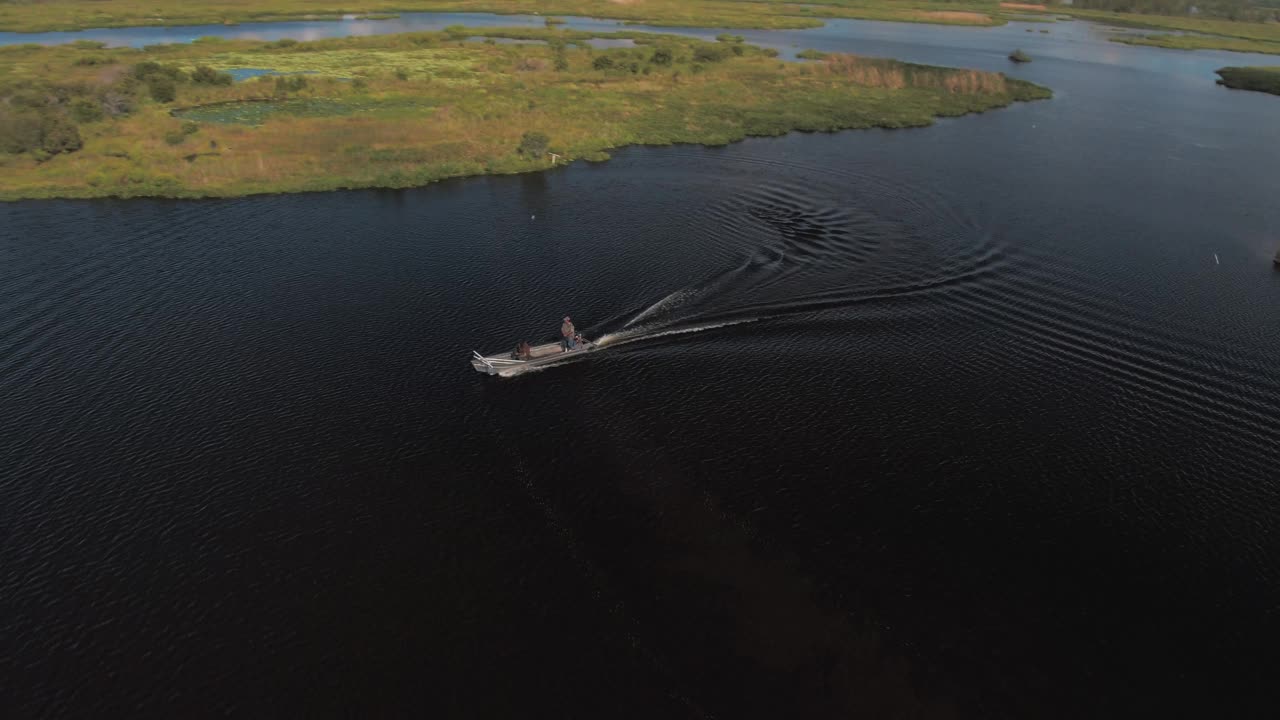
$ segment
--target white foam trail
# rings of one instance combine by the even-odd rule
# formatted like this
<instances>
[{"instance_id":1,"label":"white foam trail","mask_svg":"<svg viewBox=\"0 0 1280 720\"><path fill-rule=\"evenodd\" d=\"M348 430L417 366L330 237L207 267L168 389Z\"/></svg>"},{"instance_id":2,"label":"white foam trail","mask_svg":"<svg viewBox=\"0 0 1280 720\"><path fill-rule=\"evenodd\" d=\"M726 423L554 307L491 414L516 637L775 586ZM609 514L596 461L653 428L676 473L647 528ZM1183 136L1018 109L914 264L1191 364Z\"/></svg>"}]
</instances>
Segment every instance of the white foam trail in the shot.
<instances>
[{"instance_id":1,"label":"white foam trail","mask_svg":"<svg viewBox=\"0 0 1280 720\"><path fill-rule=\"evenodd\" d=\"M624 327L629 328L656 314L677 301L682 300L692 292L687 289L681 289L673 292L652 305L627 322Z\"/></svg>"},{"instance_id":2,"label":"white foam trail","mask_svg":"<svg viewBox=\"0 0 1280 720\"><path fill-rule=\"evenodd\" d=\"M606 335L597 340L597 346L602 347L620 345L672 335L691 333L758 321L765 318L759 317L745 318L679 328L675 328L653 332L643 332L635 334L629 334L624 331Z\"/></svg>"}]
</instances>

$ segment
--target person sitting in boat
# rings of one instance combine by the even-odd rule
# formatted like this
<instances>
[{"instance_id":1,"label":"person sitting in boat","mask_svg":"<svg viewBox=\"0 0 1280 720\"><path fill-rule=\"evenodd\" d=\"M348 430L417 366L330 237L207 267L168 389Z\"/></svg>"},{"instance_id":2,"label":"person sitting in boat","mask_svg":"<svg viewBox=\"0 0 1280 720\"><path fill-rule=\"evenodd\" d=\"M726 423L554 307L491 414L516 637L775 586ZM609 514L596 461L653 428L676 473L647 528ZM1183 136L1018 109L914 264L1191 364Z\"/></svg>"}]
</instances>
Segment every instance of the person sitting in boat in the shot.
<instances>
[{"instance_id":1,"label":"person sitting in boat","mask_svg":"<svg viewBox=\"0 0 1280 720\"><path fill-rule=\"evenodd\" d=\"M560 330L562 338L562 347L563 351L569 351L576 348L575 328L569 316L565 316Z\"/></svg>"}]
</instances>

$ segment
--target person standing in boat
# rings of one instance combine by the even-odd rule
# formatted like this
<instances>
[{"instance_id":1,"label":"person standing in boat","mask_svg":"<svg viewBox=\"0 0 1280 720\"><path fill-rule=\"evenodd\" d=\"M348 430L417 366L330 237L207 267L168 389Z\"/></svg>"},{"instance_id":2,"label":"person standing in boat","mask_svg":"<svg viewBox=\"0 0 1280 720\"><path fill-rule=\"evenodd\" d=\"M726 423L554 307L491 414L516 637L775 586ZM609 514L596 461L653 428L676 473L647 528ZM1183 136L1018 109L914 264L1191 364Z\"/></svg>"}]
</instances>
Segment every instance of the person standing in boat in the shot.
<instances>
[{"instance_id":1,"label":"person standing in boat","mask_svg":"<svg viewBox=\"0 0 1280 720\"><path fill-rule=\"evenodd\" d=\"M565 352L576 348L575 329L570 317L565 315L560 331L562 336L562 347Z\"/></svg>"}]
</instances>

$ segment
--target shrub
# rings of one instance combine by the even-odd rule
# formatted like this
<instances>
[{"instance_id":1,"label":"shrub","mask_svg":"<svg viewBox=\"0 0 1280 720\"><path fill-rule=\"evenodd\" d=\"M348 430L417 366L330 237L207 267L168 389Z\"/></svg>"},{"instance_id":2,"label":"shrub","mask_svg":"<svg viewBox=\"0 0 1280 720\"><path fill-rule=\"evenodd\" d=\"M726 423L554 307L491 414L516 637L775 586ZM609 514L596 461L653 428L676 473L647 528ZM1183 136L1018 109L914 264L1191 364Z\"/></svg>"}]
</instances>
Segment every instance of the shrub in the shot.
<instances>
[{"instance_id":1,"label":"shrub","mask_svg":"<svg viewBox=\"0 0 1280 720\"><path fill-rule=\"evenodd\" d=\"M86 123L95 122L103 119L104 115L102 106L96 101L88 99L78 99L71 104L69 110L72 117L78 123Z\"/></svg>"},{"instance_id":2,"label":"shrub","mask_svg":"<svg viewBox=\"0 0 1280 720\"><path fill-rule=\"evenodd\" d=\"M744 42L744 37L740 35L726 34L721 34L716 37L717 41L724 43L740 43Z\"/></svg>"},{"instance_id":3,"label":"shrub","mask_svg":"<svg viewBox=\"0 0 1280 720\"><path fill-rule=\"evenodd\" d=\"M39 146L41 139L41 126L40 117L34 112L12 112L0 106L0 151L14 154L26 152Z\"/></svg>"},{"instance_id":4,"label":"shrub","mask_svg":"<svg viewBox=\"0 0 1280 720\"><path fill-rule=\"evenodd\" d=\"M700 62L704 63L711 62L717 62L723 60L727 57L728 53L724 48L711 45L703 45L695 49L693 55L694 62Z\"/></svg>"},{"instance_id":5,"label":"shrub","mask_svg":"<svg viewBox=\"0 0 1280 720\"><path fill-rule=\"evenodd\" d=\"M1016 49L1008 56L1011 61L1018 63L1023 63L1030 62L1031 58L1025 52L1020 49Z\"/></svg>"},{"instance_id":6,"label":"shrub","mask_svg":"<svg viewBox=\"0 0 1280 720\"><path fill-rule=\"evenodd\" d=\"M613 68L615 63L611 57L607 55L601 55L594 58L592 65L595 70L607 70Z\"/></svg>"},{"instance_id":7,"label":"shrub","mask_svg":"<svg viewBox=\"0 0 1280 720\"><path fill-rule=\"evenodd\" d=\"M200 125L196 122L188 120L182 123L181 130L184 135L191 135L200 131Z\"/></svg>"},{"instance_id":8,"label":"shrub","mask_svg":"<svg viewBox=\"0 0 1280 720\"><path fill-rule=\"evenodd\" d=\"M229 86L233 83L233 79L230 74L223 72L219 72L207 66L200 65L196 67L191 76L192 82L197 84L212 85Z\"/></svg>"},{"instance_id":9,"label":"shrub","mask_svg":"<svg viewBox=\"0 0 1280 720\"><path fill-rule=\"evenodd\" d=\"M293 76L278 76L275 80L275 93L281 95L302 90L306 88L308 84L305 77L295 75Z\"/></svg>"},{"instance_id":10,"label":"shrub","mask_svg":"<svg viewBox=\"0 0 1280 720\"><path fill-rule=\"evenodd\" d=\"M357 77L352 80L352 88L358 91L365 91L368 87L368 82L366 78L361 77Z\"/></svg>"},{"instance_id":11,"label":"shrub","mask_svg":"<svg viewBox=\"0 0 1280 720\"><path fill-rule=\"evenodd\" d=\"M820 60L825 59L828 55L827 53L813 49L806 49L797 53L795 57L805 60Z\"/></svg>"},{"instance_id":12,"label":"shrub","mask_svg":"<svg viewBox=\"0 0 1280 720\"><path fill-rule=\"evenodd\" d=\"M401 68L397 68L394 73L396 78L401 81L407 81L409 78L409 74L405 69Z\"/></svg>"},{"instance_id":13,"label":"shrub","mask_svg":"<svg viewBox=\"0 0 1280 720\"><path fill-rule=\"evenodd\" d=\"M16 91L9 96L9 103L15 107L41 108L49 105L49 98L46 92L34 89Z\"/></svg>"},{"instance_id":14,"label":"shrub","mask_svg":"<svg viewBox=\"0 0 1280 720\"><path fill-rule=\"evenodd\" d=\"M186 139L187 135L180 131L169 131L164 136L165 142L170 145L178 145L183 143Z\"/></svg>"},{"instance_id":15,"label":"shrub","mask_svg":"<svg viewBox=\"0 0 1280 720\"><path fill-rule=\"evenodd\" d=\"M651 62L655 65L664 66L668 66L672 64L674 57L670 49L666 48L657 48L651 57Z\"/></svg>"},{"instance_id":16,"label":"shrub","mask_svg":"<svg viewBox=\"0 0 1280 720\"><path fill-rule=\"evenodd\" d=\"M76 59L73 64L76 66L97 66L110 64L110 60L105 57L90 55L88 56L83 56Z\"/></svg>"},{"instance_id":17,"label":"shrub","mask_svg":"<svg viewBox=\"0 0 1280 720\"><path fill-rule=\"evenodd\" d=\"M267 44L267 47L272 48L287 48L292 47L298 44L297 40L290 38L283 38Z\"/></svg>"},{"instance_id":18,"label":"shrub","mask_svg":"<svg viewBox=\"0 0 1280 720\"><path fill-rule=\"evenodd\" d=\"M153 75L147 80L148 90L151 98L157 102L164 103L173 102L176 98L176 84L173 79L162 75Z\"/></svg>"},{"instance_id":19,"label":"shrub","mask_svg":"<svg viewBox=\"0 0 1280 720\"><path fill-rule=\"evenodd\" d=\"M554 66L556 71L563 72L569 70L570 66L569 61L562 45L556 51L554 57Z\"/></svg>"},{"instance_id":20,"label":"shrub","mask_svg":"<svg viewBox=\"0 0 1280 720\"><path fill-rule=\"evenodd\" d=\"M132 68L130 73L134 78L144 81L154 76L167 74L165 66L153 61L145 61L135 64Z\"/></svg>"},{"instance_id":21,"label":"shrub","mask_svg":"<svg viewBox=\"0 0 1280 720\"><path fill-rule=\"evenodd\" d=\"M521 142L517 150L518 154L539 158L547 152L549 147L549 138L545 134L538 132L525 132L522 137Z\"/></svg>"},{"instance_id":22,"label":"shrub","mask_svg":"<svg viewBox=\"0 0 1280 720\"><path fill-rule=\"evenodd\" d=\"M107 116L116 117L127 115L133 111L133 101L129 96L123 93L112 90L109 90L102 95L100 103L103 110Z\"/></svg>"},{"instance_id":23,"label":"shrub","mask_svg":"<svg viewBox=\"0 0 1280 720\"><path fill-rule=\"evenodd\" d=\"M52 155L65 152L73 152L83 147L83 142L76 126L68 119L61 115L51 113L42 117L41 128L42 137L40 144L40 149Z\"/></svg>"}]
</instances>

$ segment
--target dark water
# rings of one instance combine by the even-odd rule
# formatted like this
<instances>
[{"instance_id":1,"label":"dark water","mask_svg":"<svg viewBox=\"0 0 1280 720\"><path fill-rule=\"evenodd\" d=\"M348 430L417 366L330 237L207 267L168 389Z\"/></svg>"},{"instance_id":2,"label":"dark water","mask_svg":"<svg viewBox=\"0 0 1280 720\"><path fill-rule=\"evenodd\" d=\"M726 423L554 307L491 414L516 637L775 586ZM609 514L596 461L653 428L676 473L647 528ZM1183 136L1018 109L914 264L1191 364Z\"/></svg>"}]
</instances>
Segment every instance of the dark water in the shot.
<instances>
[{"instance_id":1,"label":"dark water","mask_svg":"<svg viewBox=\"0 0 1280 720\"><path fill-rule=\"evenodd\" d=\"M1270 716L1277 700L1280 371L1280 277L1269 259L1280 245L1280 98L1215 88L1210 69L1250 58L1115 46L1082 24L1055 25L1050 35L844 22L824 31L772 35L775 44L839 48L963 66L1001 68L1013 41L1037 59L1011 71L1054 88L1057 98L913 131L797 135L718 148L629 149L610 162L521 177L465 180L407 192L357 192L200 202L35 202L0 205L0 701L8 716L396 715L582 717L1131 717L1173 712L1230 717ZM507 380L479 377L466 356L553 334L565 312L608 347L581 361Z\"/></svg>"}]
</instances>

